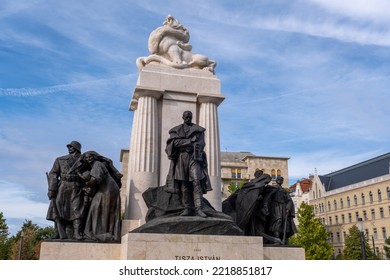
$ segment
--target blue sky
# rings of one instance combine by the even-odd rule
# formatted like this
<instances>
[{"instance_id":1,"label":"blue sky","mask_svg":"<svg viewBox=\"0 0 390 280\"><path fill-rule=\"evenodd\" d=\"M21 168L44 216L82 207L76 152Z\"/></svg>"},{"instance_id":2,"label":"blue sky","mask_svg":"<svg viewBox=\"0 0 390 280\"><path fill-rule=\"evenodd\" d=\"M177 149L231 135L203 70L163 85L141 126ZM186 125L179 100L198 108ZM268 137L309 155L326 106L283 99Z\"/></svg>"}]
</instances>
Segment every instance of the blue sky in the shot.
<instances>
[{"instance_id":1,"label":"blue sky","mask_svg":"<svg viewBox=\"0 0 390 280\"><path fill-rule=\"evenodd\" d=\"M12 234L19 230L25 218L43 226L53 224L45 220L48 204L45 172L50 170L55 158L67 153L66 144L73 140L81 141L84 151L95 150L113 160L120 170L120 150L129 146L133 113L128 108L137 77L136 58L148 55L147 43L150 32L161 25L167 15L171 14L189 29L194 53L204 54L217 62L216 75L221 81L221 90L226 99L219 107L221 147L222 151L249 151L257 155L289 157L289 184L314 172L324 174L388 152L390 140L389 117L390 89L390 2L386 0L345 0L201 1L179 1L117 0L109 1L77 0L58 1L32 0L1 0L0 5L0 206Z\"/></svg>"}]
</instances>

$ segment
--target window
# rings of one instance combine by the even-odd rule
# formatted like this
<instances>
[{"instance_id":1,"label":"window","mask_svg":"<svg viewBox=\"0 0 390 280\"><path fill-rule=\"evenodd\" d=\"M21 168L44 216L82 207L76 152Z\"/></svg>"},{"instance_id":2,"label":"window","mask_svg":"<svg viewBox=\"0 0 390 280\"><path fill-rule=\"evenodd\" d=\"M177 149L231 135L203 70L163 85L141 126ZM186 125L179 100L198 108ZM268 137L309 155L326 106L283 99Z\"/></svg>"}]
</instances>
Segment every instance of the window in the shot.
<instances>
[{"instance_id":1,"label":"window","mask_svg":"<svg viewBox=\"0 0 390 280\"><path fill-rule=\"evenodd\" d=\"M274 169L271 170L271 175L272 179L276 179L276 170Z\"/></svg>"},{"instance_id":2,"label":"window","mask_svg":"<svg viewBox=\"0 0 390 280\"><path fill-rule=\"evenodd\" d=\"M367 229L365 229L365 236L368 240L369 236L369 230Z\"/></svg>"},{"instance_id":3,"label":"window","mask_svg":"<svg viewBox=\"0 0 390 280\"><path fill-rule=\"evenodd\" d=\"M317 197L321 197L321 190L317 191L319 192L319 196Z\"/></svg>"},{"instance_id":4,"label":"window","mask_svg":"<svg viewBox=\"0 0 390 280\"><path fill-rule=\"evenodd\" d=\"M232 168L231 170L231 174L232 178L240 179L241 177L241 169L239 168Z\"/></svg>"},{"instance_id":5,"label":"window","mask_svg":"<svg viewBox=\"0 0 390 280\"><path fill-rule=\"evenodd\" d=\"M387 199L390 199L390 187L387 187Z\"/></svg>"},{"instance_id":6,"label":"window","mask_svg":"<svg viewBox=\"0 0 390 280\"><path fill-rule=\"evenodd\" d=\"M281 177L282 175L281 169L280 171L278 168L277 173L277 177Z\"/></svg>"},{"instance_id":7,"label":"window","mask_svg":"<svg viewBox=\"0 0 390 280\"><path fill-rule=\"evenodd\" d=\"M357 196L355 194L354 196L354 205L357 206L358 204Z\"/></svg>"},{"instance_id":8,"label":"window","mask_svg":"<svg viewBox=\"0 0 390 280\"><path fill-rule=\"evenodd\" d=\"M313 190L313 198L316 199L315 192Z\"/></svg>"},{"instance_id":9,"label":"window","mask_svg":"<svg viewBox=\"0 0 390 280\"><path fill-rule=\"evenodd\" d=\"M339 224L338 217L336 214L335 219L335 224L338 225Z\"/></svg>"},{"instance_id":10,"label":"window","mask_svg":"<svg viewBox=\"0 0 390 280\"><path fill-rule=\"evenodd\" d=\"M347 206L349 209L350 205L350 199L348 195L347 197Z\"/></svg>"},{"instance_id":11,"label":"window","mask_svg":"<svg viewBox=\"0 0 390 280\"><path fill-rule=\"evenodd\" d=\"M332 223L332 217L329 217L329 224L331 227Z\"/></svg>"},{"instance_id":12,"label":"window","mask_svg":"<svg viewBox=\"0 0 390 280\"><path fill-rule=\"evenodd\" d=\"M334 236L332 232L330 234L330 240L333 244L334 238Z\"/></svg>"},{"instance_id":13,"label":"window","mask_svg":"<svg viewBox=\"0 0 390 280\"><path fill-rule=\"evenodd\" d=\"M345 231L343 231L343 235L344 241L346 239L346 235L347 235Z\"/></svg>"},{"instance_id":14,"label":"window","mask_svg":"<svg viewBox=\"0 0 390 280\"><path fill-rule=\"evenodd\" d=\"M363 192L361 195L362 203L363 206L365 203L365 196Z\"/></svg>"},{"instance_id":15,"label":"window","mask_svg":"<svg viewBox=\"0 0 390 280\"><path fill-rule=\"evenodd\" d=\"M340 198L340 206L342 210L344 207L343 200L344 199Z\"/></svg>"},{"instance_id":16,"label":"window","mask_svg":"<svg viewBox=\"0 0 390 280\"><path fill-rule=\"evenodd\" d=\"M337 242L341 242L340 233L338 232L336 232Z\"/></svg>"},{"instance_id":17,"label":"window","mask_svg":"<svg viewBox=\"0 0 390 280\"><path fill-rule=\"evenodd\" d=\"M375 220L375 209L371 209L371 216L372 220Z\"/></svg>"},{"instance_id":18,"label":"window","mask_svg":"<svg viewBox=\"0 0 390 280\"><path fill-rule=\"evenodd\" d=\"M367 211L365 210L363 210L363 220L368 220L367 215Z\"/></svg>"},{"instance_id":19,"label":"window","mask_svg":"<svg viewBox=\"0 0 390 280\"><path fill-rule=\"evenodd\" d=\"M352 217L351 213L348 213L348 217L349 223L352 223Z\"/></svg>"},{"instance_id":20,"label":"window","mask_svg":"<svg viewBox=\"0 0 390 280\"><path fill-rule=\"evenodd\" d=\"M380 210L380 218L383 219L384 217L384 210L382 207L378 210Z\"/></svg>"},{"instance_id":21,"label":"window","mask_svg":"<svg viewBox=\"0 0 390 280\"><path fill-rule=\"evenodd\" d=\"M377 230L375 227L373 230L373 234L374 240L377 240L378 238Z\"/></svg>"},{"instance_id":22,"label":"window","mask_svg":"<svg viewBox=\"0 0 390 280\"><path fill-rule=\"evenodd\" d=\"M369 198L371 204L373 201L373 195L371 190L369 193Z\"/></svg>"},{"instance_id":23,"label":"window","mask_svg":"<svg viewBox=\"0 0 390 280\"><path fill-rule=\"evenodd\" d=\"M345 216L343 213L341 216L341 221L343 225L345 222Z\"/></svg>"},{"instance_id":24,"label":"window","mask_svg":"<svg viewBox=\"0 0 390 280\"><path fill-rule=\"evenodd\" d=\"M328 211L331 211L331 205L329 201L328 202Z\"/></svg>"},{"instance_id":25,"label":"window","mask_svg":"<svg viewBox=\"0 0 390 280\"><path fill-rule=\"evenodd\" d=\"M359 212L355 212L356 221L360 220L359 219Z\"/></svg>"},{"instance_id":26,"label":"window","mask_svg":"<svg viewBox=\"0 0 390 280\"><path fill-rule=\"evenodd\" d=\"M384 227L382 227L382 235L383 239L387 239L387 235L386 228Z\"/></svg>"},{"instance_id":27,"label":"window","mask_svg":"<svg viewBox=\"0 0 390 280\"><path fill-rule=\"evenodd\" d=\"M382 199L381 191L379 188L377 192L378 194L378 200L381 201Z\"/></svg>"},{"instance_id":28,"label":"window","mask_svg":"<svg viewBox=\"0 0 390 280\"><path fill-rule=\"evenodd\" d=\"M337 203L335 199L334 202L334 210L337 210Z\"/></svg>"}]
</instances>

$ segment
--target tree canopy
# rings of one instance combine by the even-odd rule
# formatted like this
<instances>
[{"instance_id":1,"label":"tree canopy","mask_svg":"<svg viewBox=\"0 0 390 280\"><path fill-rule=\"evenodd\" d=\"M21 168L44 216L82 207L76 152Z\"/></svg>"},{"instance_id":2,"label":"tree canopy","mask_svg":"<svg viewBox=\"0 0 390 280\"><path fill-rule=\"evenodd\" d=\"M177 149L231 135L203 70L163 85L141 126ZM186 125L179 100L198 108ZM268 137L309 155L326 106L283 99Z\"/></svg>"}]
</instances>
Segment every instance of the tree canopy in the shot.
<instances>
[{"instance_id":1,"label":"tree canopy","mask_svg":"<svg viewBox=\"0 0 390 280\"><path fill-rule=\"evenodd\" d=\"M362 248L361 243L361 234L357 226L353 225L348 231L348 234L346 235L344 253L343 251L344 259L351 260L362 260L363 258ZM374 255L373 251L369 245L368 239L364 236L364 241L366 254L366 258L369 259L376 259L375 255Z\"/></svg>"},{"instance_id":2,"label":"tree canopy","mask_svg":"<svg viewBox=\"0 0 390 280\"><path fill-rule=\"evenodd\" d=\"M314 207L303 202L300 206L298 210L298 227L297 225L298 232L293 236L289 240L290 243L304 248L307 261L308 260L327 260L331 258L333 251L333 247L328 241L329 234L324 226L321 222L319 218L315 216L313 211Z\"/></svg>"},{"instance_id":3,"label":"tree canopy","mask_svg":"<svg viewBox=\"0 0 390 280\"><path fill-rule=\"evenodd\" d=\"M10 253L10 242L8 238L9 233L8 230L8 226L6 222L6 220L3 215L3 212L0 212L0 260L5 260L9 259Z\"/></svg>"},{"instance_id":4,"label":"tree canopy","mask_svg":"<svg viewBox=\"0 0 390 280\"><path fill-rule=\"evenodd\" d=\"M385 253L387 259L390 259L390 237L388 237L385 241L384 249Z\"/></svg>"}]
</instances>

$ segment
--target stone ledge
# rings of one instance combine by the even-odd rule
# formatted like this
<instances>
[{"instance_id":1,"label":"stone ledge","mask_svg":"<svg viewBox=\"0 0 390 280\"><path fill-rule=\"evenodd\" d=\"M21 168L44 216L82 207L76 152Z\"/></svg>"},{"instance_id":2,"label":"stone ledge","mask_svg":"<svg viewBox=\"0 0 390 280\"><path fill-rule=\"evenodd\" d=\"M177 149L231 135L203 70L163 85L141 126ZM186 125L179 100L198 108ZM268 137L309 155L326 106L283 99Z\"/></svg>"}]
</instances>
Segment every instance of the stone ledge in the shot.
<instances>
[{"instance_id":1,"label":"stone ledge","mask_svg":"<svg viewBox=\"0 0 390 280\"><path fill-rule=\"evenodd\" d=\"M57 242L52 241L48 242L42 242L41 246L40 255L40 260L120 260L121 244L115 243L101 243L79 242Z\"/></svg>"},{"instance_id":2,"label":"stone ledge","mask_svg":"<svg viewBox=\"0 0 390 280\"><path fill-rule=\"evenodd\" d=\"M262 260L263 256L262 237L227 236L207 235L166 234L138 233L130 233L122 237L122 253L121 258L131 260Z\"/></svg>"}]
</instances>

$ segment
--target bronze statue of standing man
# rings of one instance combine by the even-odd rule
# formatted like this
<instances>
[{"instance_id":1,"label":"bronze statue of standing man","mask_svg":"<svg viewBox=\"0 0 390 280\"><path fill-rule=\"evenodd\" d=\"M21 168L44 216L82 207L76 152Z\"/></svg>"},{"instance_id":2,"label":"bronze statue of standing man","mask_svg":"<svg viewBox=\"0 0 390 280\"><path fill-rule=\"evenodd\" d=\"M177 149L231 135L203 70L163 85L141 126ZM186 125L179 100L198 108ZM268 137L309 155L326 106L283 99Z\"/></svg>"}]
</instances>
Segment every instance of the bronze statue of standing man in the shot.
<instances>
[{"instance_id":1,"label":"bronze statue of standing man","mask_svg":"<svg viewBox=\"0 0 390 280\"><path fill-rule=\"evenodd\" d=\"M195 215L205 218L207 216L203 211L203 195L208 191L212 190L210 184L207 168L207 162L206 155L204 151L205 143L204 136L205 128L192 123L192 112L186 110L182 116L184 123L174 127L169 132L170 136L167 142L166 153L171 161L170 170L167 179L166 190L169 192L180 193L184 210L180 216L189 216L193 215L195 210Z\"/></svg>"},{"instance_id":2,"label":"bronze statue of standing man","mask_svg":"<svg viewBox=\"0 0 390 280\"><path fill-rule=\"evenodd\" d=\"M52 168L48 175L48 196L51 201L49 207L47 215L47 219L55 222L55 233L52 239L73 239L80 240L84 237L82 236L83 228L83 219L85 215L84 194L82 188L85 182L76 174L68 174L68 172L77 161L81 154L81 145L78 141L73 141L67 145L69 154L67 155L56 158Z\"/></svg>"}]
</instances>

